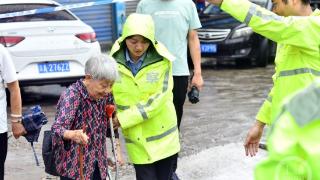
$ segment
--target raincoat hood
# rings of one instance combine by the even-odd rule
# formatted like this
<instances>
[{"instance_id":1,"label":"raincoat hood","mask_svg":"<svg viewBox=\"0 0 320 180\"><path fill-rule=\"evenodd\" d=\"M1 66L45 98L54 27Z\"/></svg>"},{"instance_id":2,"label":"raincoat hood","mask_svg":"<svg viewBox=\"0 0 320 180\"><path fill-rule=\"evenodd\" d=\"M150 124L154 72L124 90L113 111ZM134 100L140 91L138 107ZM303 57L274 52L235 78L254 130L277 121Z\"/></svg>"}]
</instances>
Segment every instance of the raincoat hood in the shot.
<instances>
[{"instance_id":1,"label":"raincoat hood","mask_svg":"<svg viewBox=\"0 0 320 180\"><path fill-rule=\"evenodd\" d=\"M119 50L122 43L124 43L125 39L130 36L136 35L140 35L150 40L152 44L152 45L160 55L164 57L170 61L173 61L175 58L166 48L163 44L155 40L155 28L152 16L144 14L132 13L127 18L123 26L123 29L121 37L119 37L113 46L110 53L111 55L118 51Z\"/></svg>"},{"instance_id":2,"label":"raincoat hood","mask_svg":"<svg viewBox=\"0 0 320 180\"><path fill-rule=\"evenodd\" d=\"M126 21L123 26L122 36L120 38L121 41L125 40L128 37L134 35L139 35L143 36L151 41L154 46L157 43L155 39L155 28L154 23L151 16L149 15L133 13L126 19Z\"/></svg>"}]
</instances>

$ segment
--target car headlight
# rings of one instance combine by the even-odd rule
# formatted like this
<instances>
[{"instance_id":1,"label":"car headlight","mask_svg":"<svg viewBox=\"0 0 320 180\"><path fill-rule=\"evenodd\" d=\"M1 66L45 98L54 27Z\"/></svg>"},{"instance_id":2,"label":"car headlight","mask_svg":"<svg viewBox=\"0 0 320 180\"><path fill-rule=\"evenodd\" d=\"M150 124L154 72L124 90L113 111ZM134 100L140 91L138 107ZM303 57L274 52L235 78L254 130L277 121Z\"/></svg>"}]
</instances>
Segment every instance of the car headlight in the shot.
<instances>
[{"instance_id":1,"label":"car headlight","mask_svg":"<svg viewBox=\"0 0 320 180\"><path fill-rule=\"evenodd\" d=\"M246 27L238 29L233 33L234 34L230 37L233 39L234 38L238 38L251 35L253 32L251 27Z\"/></svg>"}]
</instances>

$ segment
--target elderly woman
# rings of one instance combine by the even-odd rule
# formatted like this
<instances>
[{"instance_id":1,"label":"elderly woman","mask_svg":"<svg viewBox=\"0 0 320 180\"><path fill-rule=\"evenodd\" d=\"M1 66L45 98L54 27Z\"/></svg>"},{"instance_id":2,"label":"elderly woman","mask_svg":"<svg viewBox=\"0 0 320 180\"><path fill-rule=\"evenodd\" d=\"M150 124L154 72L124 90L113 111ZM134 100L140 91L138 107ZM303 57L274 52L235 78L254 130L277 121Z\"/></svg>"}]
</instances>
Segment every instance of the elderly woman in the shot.
<instances>
[{"instance_id":1,"label":"elderly woman","mask_svg":"<svg viewBox=\"0 0 320 180\"><path fill-rule=\"evenodd\" d=\"M85 63L85 78L79 80L66 89L62 94L57 105L57 111L54 123L52 127L53 139L53 146L56 168L62 179L93 179L95 180L106 179L107 175L107 156L106 141L108 125L105 109L107 104L112 100L111 89L114 82L117 78L118 74L115 61L105 55L101 55L90 59ZM118 148L118 159L122 160L120 146Z\"/></svg>"},{"instance_id":2,"label":"elderly woman","mask_svg":"<svg viewBox=\"0 0 320 180\"><path fill-rule=\"evenodd\" d=\"M176 154L180 149L179 139L176 116L173 101L172 89L173 87L172 66L171 62L174 58L163 45L155 40L155 33L154 24L151 16L139 14L131 14L127 19L123 27L122 36L116 41L111 50L111 54L116 60L118 64L118 68L121 78L113 85L113 92L117 106L118 122L114 123L122 128L122 131L125 138L128 155L135 168L137 180L169 180L172 174L172 167Z\"/></svg>"}]
</instances>

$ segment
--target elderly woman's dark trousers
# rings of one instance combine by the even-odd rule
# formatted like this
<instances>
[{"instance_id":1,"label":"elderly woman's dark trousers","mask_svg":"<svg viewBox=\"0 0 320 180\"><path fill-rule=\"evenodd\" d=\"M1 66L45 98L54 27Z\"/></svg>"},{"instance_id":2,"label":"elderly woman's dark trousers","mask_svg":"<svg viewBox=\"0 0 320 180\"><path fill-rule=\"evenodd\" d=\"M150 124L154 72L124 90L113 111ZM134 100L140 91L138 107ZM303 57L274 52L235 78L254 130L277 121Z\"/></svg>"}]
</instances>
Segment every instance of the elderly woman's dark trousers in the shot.
<instances>
[{"instance_id":1,"label":"elderly woman's dark trousers","mask_svg":"<svg viewBox=\"0 0 320 180\"><path fill-rule=\"evenodd\" d=\"M0 180L4 180L4 166L7 154L7 150L8 142L7 132L3 133L1 133L0 136Z\"/></svg>"}]
</instances>

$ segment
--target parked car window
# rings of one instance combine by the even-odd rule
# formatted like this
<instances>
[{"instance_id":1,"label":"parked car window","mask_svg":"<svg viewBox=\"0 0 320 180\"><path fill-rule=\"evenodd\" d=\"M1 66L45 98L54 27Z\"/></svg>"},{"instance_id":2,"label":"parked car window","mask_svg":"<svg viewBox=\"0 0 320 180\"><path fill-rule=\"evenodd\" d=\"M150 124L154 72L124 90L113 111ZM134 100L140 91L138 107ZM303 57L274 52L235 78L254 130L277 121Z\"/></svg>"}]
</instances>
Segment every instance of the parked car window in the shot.
<instances>
[{"instance_id":1,"label":"parked car window","mask_svg":"<svg viewBox=\"0 0 320 180\"><path fill-rule=\"evenodd\" d=\"M76 20L76 18L66 10L60 10L62 11L57 11L49 13L34 14L30 15L13 17L5 18L0 19L0 23L17 22L41 21L55 21ZM57 7L57 5L51 4L53 5L43 4L8 4L6 5L0 5L0 14L10 13L15 12L31 10L35 9L46 8Z\"/></svg>"}]
</instances>

